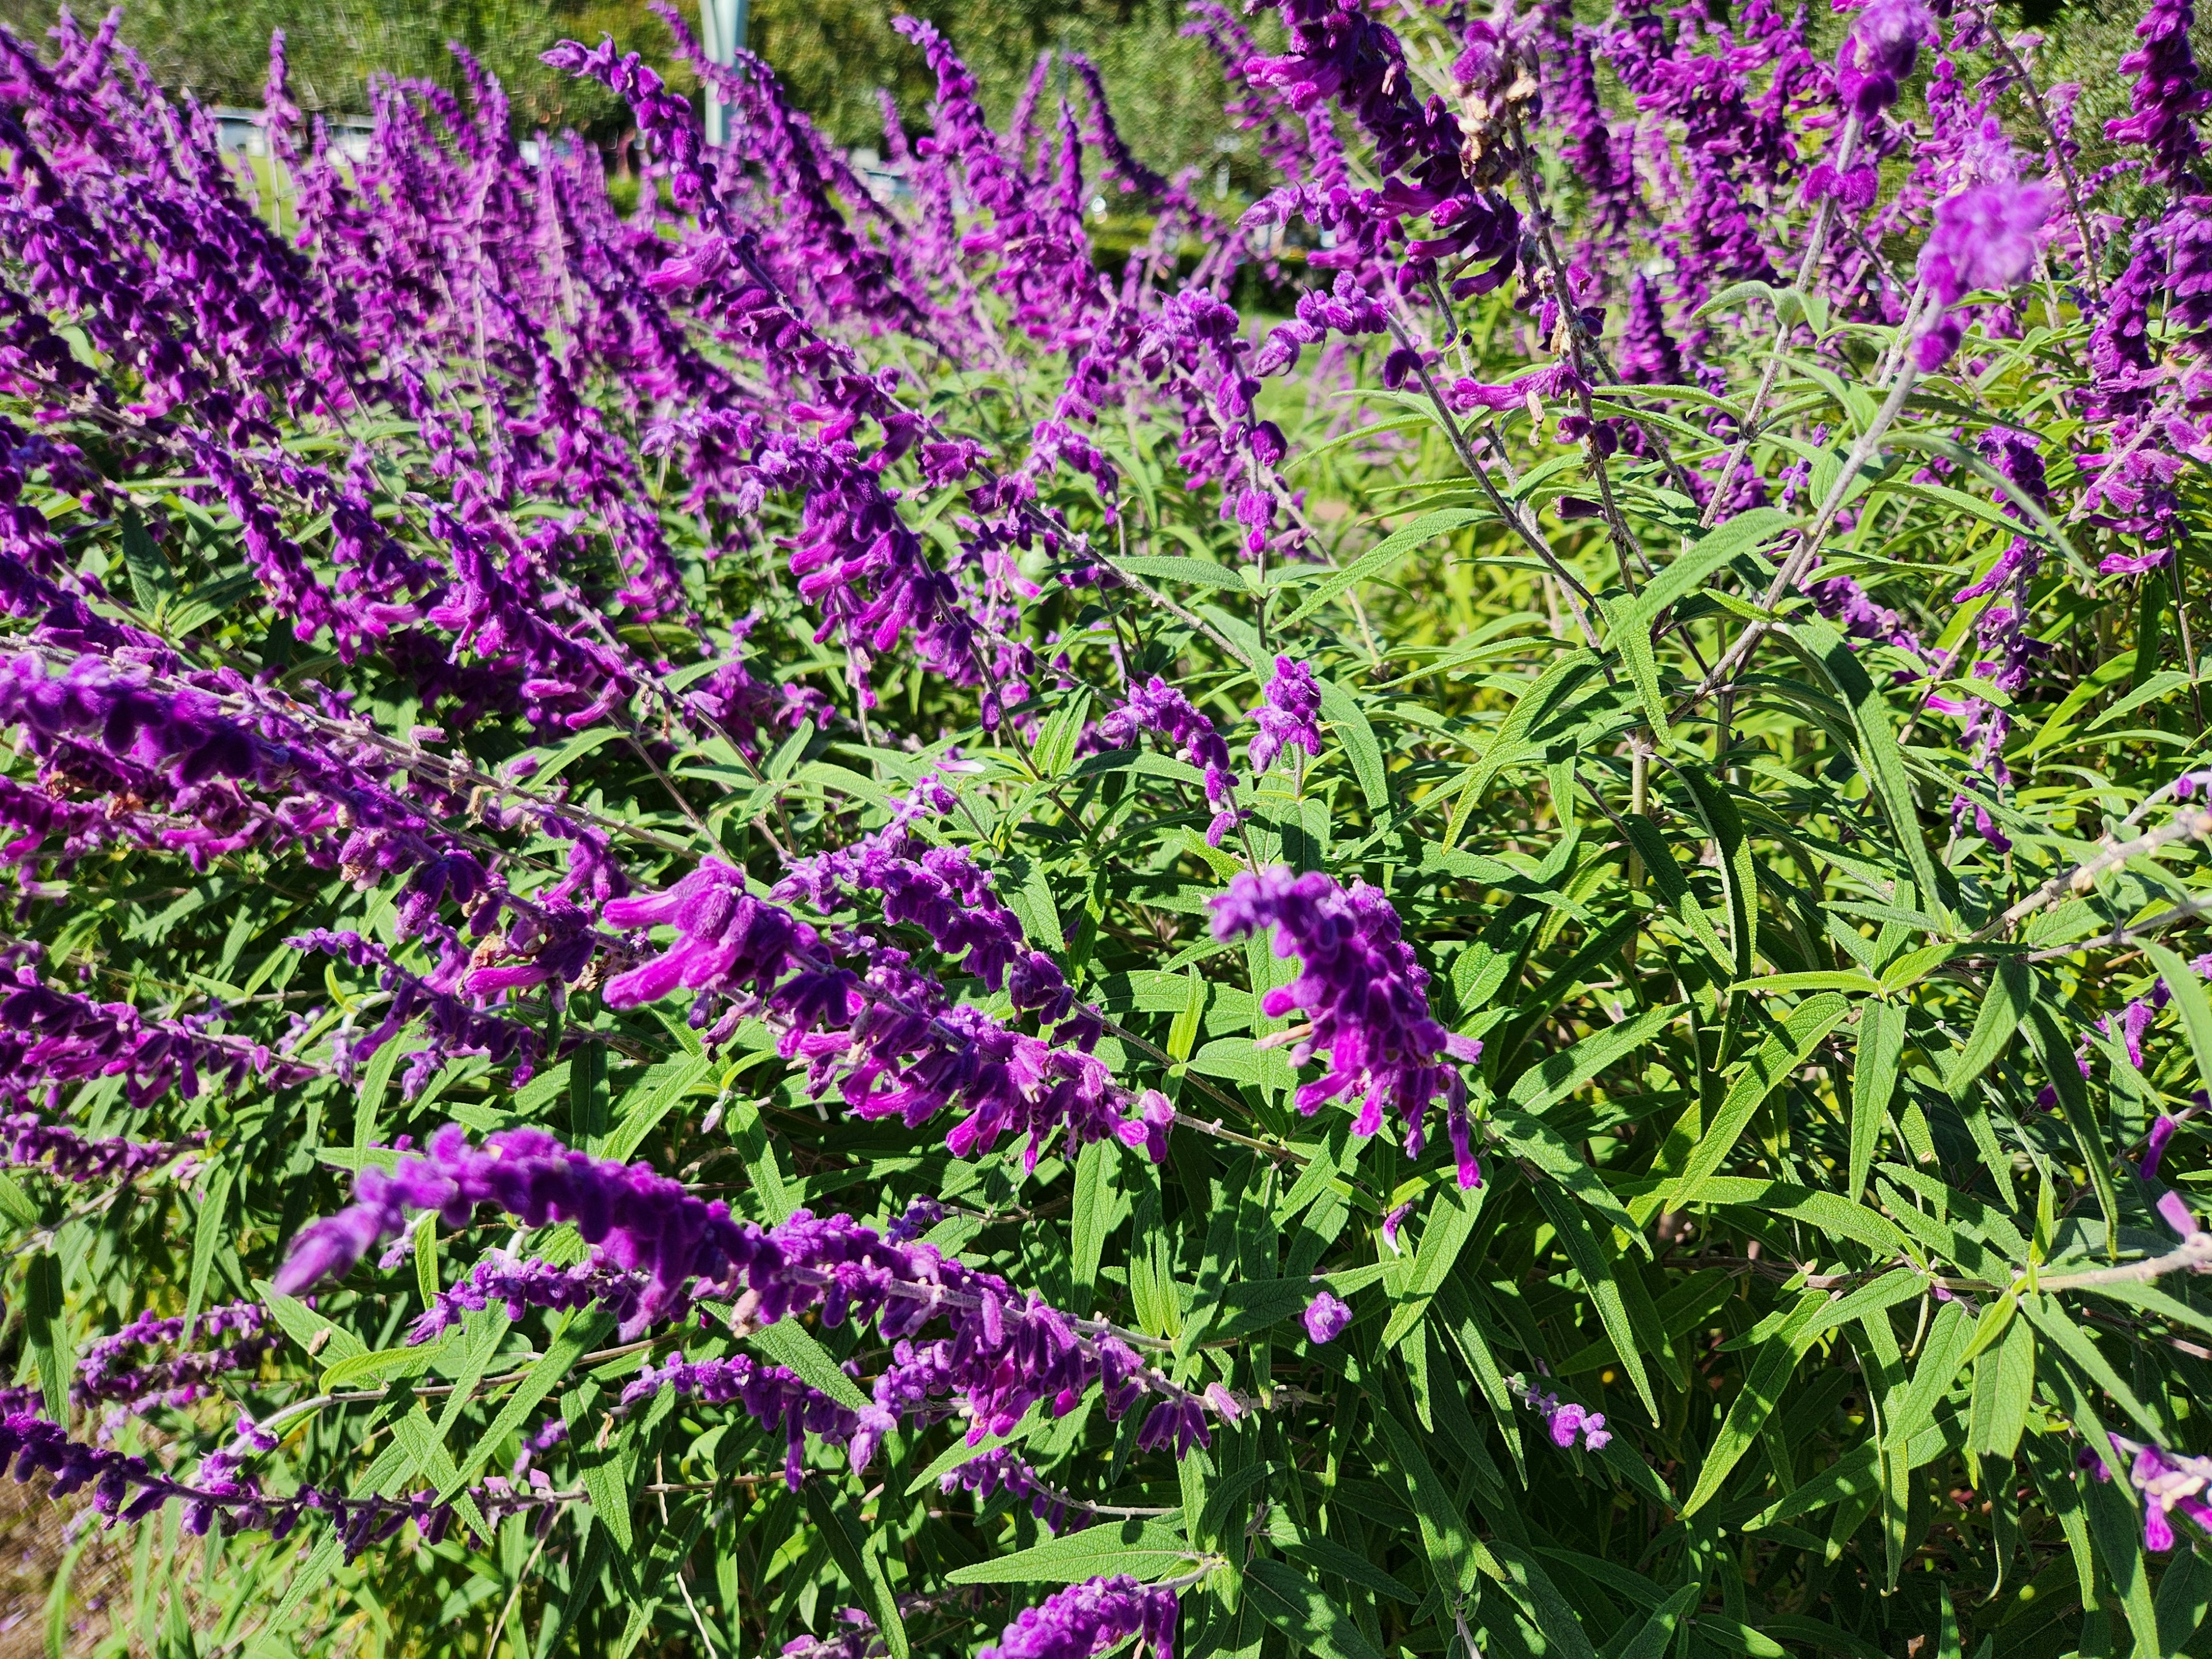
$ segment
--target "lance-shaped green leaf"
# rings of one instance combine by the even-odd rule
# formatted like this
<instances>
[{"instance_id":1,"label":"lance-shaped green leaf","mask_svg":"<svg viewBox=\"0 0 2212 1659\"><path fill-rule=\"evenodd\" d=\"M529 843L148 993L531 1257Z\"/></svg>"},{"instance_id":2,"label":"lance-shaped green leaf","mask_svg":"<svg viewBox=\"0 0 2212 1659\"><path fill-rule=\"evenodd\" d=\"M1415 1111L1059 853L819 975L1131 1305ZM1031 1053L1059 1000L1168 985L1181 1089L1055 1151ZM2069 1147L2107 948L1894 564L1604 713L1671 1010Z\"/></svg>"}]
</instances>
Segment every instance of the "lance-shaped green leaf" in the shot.
<instances>
[{"instance_id":1,"label":"lance-shaped green leaf","mask_svg":"<svg viewBox=\"0 0 2212 1659\"><path fill-rule=\"evenodd\" d=\"M1362 1634L1341 1605L1322 1590L1318 1584L1285 1562L1255 1559L1246 1569L1245 1594L1259 1613L1287 1637L1296 1650L1312 1653L1322 1659L1382 1659L1375 1646Z\"/></svg>"},{"instance_id":2,"label":"lance-shaped green leaf","mask_svg":"<svg viewBox=\"0 0 2212 1659\"><path fill-rule=\"evenodd\" d=\"M1668 1194L1667 1208L1680 1210L1698 1200L1699 1188L1725 1162L1753 1115L1774 1091L1784 1085L1848 1012L1850 1006L1840 994L1827 993L1813 996L1793 1011L1784 1022L1782 1033L1765 1038L1744 1065L1725 1094L1711 1125L1700 1125L1694 1105L1675 1127L1661 1152L1662 1161L1679 1156L1681 1170Z\"/></svg>"},{"instance_id":3,"label":"lance-shaped green leaf","mask_svg":"<svg viewBox=\"0 0 2212 1659\"><path fill-rule=\"evenodd\" d=\"M1697 813L1720 854L1717 867L1729 912L1735 978L1744 979L1753 975L1756 956L1758 912L1757 872L1749 842L1739 815L1726 790L1698 764L1674 767L1674 773L1690 793Z\"/></svg>"},{"instance_id":4,"label":"lance-shaped green leaf","mask_svg":"<svg viewBox=\"0 0 2212 1659\"><path fill-rule=\"evenodd\" d=\"M1828 1301L1825 1292L1808 1291L1793 1319L1762 1345L1706 1452L1694 1487L1683 1506L1684 1516L1696 1512L1714 1496L1741 1456L1754 1442L1780 1401L1812 1337L1804 1330Z\"/></svg>"},{"instance_id":5,"label":"lance-shaped green leaf","mask_svg":"<svg viewBox=\"0 0 2212 1659\"><path fill-rule=\"evenodd\" d=\"M1695 592L1705 580L1740 555L1751 552L1791 526L1796 521L1790 514L1772 507L1756 507L1733 516L1679 554L1638 594L1634 608L1648 633L1667 609Z\"/></svg>"},{"instance_id":6,"label":"lance-shaped green leaf","mask_svg":"<svg viewBox=\"0 0 2212 1659\"><path fill-rule=\"evenodd\" d=\"M2063 1117L2073 1133L2104 1214L2110 1238L2117 1234L2118 1205L2111 1170L2112 1158L2075 1054L2073 1039L2050 1004L2039 995L2029 1008L2027 1024L2038 1059L2054 1091Z\"/></svg>"},{"instance_id":7,"label":"lance-shaped green leaf","mask_svg":"<svg viewBox=\"0 0 2212 1659\"><path fill-rule=\"evenodd\" d=\"M908 1638L883 1554L884 1540L880 1529L872 1533L862 1524L850 1496L832 1493L823 1481L808 1481L801 1489L808 1513L848 1581L866 1599L878 1633L891 1659L909 1659Z\"/></svg>"},{"instance_id":8,"label":"lance-shaped green leaf","mask_svg":"<svg viewBox=\"0 0 2212 1659\"><path fill-rule=\"evenodd\" d=\"M1620 1636L1600 1652L1600 1659L1662 1659L1683 1618L1698 1604L1705 1592L1702 1582L1684 1586L1660 1603L1640 1625L1632 1620L1624 1625Z\"/></svg>"},{"instance_id":9,"label":"lance-shaped green leaf","mask_svg":"<svg viewBox=\"0 0 2212 1659\"><path fill-rule=\"evenodd\" d=\"M1106 1522L1056 1537L1032 1547L957 1569L946 1577L952 1584L1042 1583L1074 1583L1096 1577L1125 1573L1143 1582L1154 1582L1186 1570L1198 1553L1178 1530L1158 1522L1131 1520L1117 1523Z\"/></svg>"},{"instance_id":10,"label":"lance-shaped green leaf","mask_svg":"<svg viewBox=\"0 0 2212 1659\"><path fill-rule=\"evenodd\" d=\"M758 1328L745 1339L748 1346L775 1363L785 1366L810 1386L855 1412L866 1409L872 1404L823 1346L797 1319L787 1317Z\"/></svg>"},{"instance_id":11,"label":"lance-shaped green leaf","mask_svg":"<svg viewBox=\"0 0 2212 1659\"><path fill-rule=\"evenodd\" d=\"M1607 642L1613 647L1636 690L1655 739L1662 750L1673 746L1673 732L1647 623L1630 600L1600 599L1598 606L1607 623Z\"/></svg>"},{"instance_id":12,"label":"lance-shaped green leaf","mask_svg":"<svg viewBox=\"0 0 2212 1659\"><path fill-rule=\"evenodd\" d=\"M1963 1048L1953 1055L1945 1067L1944 1086L1954 1101L1964 1100L1975 1081L2000 1057L2019 1028L2033 994L2033 975L2027 963L2015 959L2001 960L1985 991L1971 1033Z\"/></svg>"},{"instance_id":13,"label":"lance-shaped green leaf","mask_svg":"<svg viewBox=\"0 0 2212 1659\"><path fill-rule=\"evenodd\" d=\"M1660 1414L1644 1360L1646 1352L1663 1359L1669 1350L1639 1279L1630 1291L1622 1275L1635 1273L1632 1259L1623 1259L1617 1275L1609 1240L1601 1241L1580 1208L1563 1194L1540 1182L1531 1189L1575 1267L1585 1281L1605 1330L1625 1370L1655 1421Z\"/></svg>"},{"instance_id":14,"label":"lance-shaped green leaf","mask_svg":"<svg viewBox=\"0 0 2212 1659\"><path fill-rule=\"evenodd\" d=\"M1911 867L1919 893L1930 896L1949 892L1954 885L1946 871L1939 874L1922 830L1887 703L1851 647L1829 623L1817 617L1800 617L1789 624L1785 633L1834 687L1849 708L1871 790L1890 824L1892 834Z\"/></svg>"},{"instance_id":15,"label":"lance-shaped green leaf","mask_svg":"<svg viewBox=\"0 0 2212 1659\"><path fill-rule=\"evenodd\" d=\"M1425 514L1391 533L1349 566L1321 579L1296 609L1274 627L1285 632L1340 593L1359 583L1378 580L1419 545L1492 515L1486 511L1464 507L1447 507Z\"/></svg>"},{"instance_id":16,"label":"lance-shaped green leaf","mask_svg":"<svg viewBox=\"0 0 2212 1659\"><path fill-rule=\"evenodd\" d=\"M2141 941L2146 955L2158 969L2178 1012L2197 1066L2200 1086L2212 1091L2212 1001L2208 1001L2203 981L2178 953L2153 938Z\"/></svg>"}]
</instances>

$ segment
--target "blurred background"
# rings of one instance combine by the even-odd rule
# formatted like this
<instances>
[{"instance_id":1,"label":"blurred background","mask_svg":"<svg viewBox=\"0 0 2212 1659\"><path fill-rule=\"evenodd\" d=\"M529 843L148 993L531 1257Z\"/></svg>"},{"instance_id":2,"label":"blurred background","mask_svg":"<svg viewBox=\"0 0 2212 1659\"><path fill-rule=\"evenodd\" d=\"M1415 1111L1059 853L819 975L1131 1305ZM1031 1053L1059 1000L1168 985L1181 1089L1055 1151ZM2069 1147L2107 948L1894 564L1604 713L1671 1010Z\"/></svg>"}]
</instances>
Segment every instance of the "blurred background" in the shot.
<instances>
[{"instance_id":1,"label":"blurred background","mask_svg":"<svg viewBox=\"0 0 2212 1659\"><path fill-rule=\"evenodd\" d=\"M1101 66L1123 135L1139 158L1165 174L1200 168L1208 196L1252 198L1275 185L1252 143L1224 114L1223 76L1211 52L1179 32L1187 17L1182 0L745 0L744 43L775 66L799 104L842 146L872 150L882 146L881 88L893 94L908 134L923 132L933 82L917 52L890 27L893 15L909 11L936 23L955 43L979 82L986 110L999 122L1012 106L1042 51L1080 52ZM641 54L681 91L696 92L696 77L673 58L669 30L641 0L122 0L125 39L165 86L209 104L252 109L259 106L270 30L285 29L295 100L331 118L366 113L368 76L381 70L461 88L447 42L464 45L501 77L512 100L519 137L572 127L608 155L622 199L629 114L603 87L548 70L538 54L563 38L595 44L604 33ZM2001 0L1990 15L2009 33L2032 29L2045 38L2036 54L2040 78L2073 112L2084 172L2112 159L2101 140L2103 120L2125 108L2126 82L2112 72L2142 10L2134 0ZM0 0L0 24L36 40L62 9L57 0ZM1610 0L1580 0L1576 12L1592 22L1611 13ZM1279 36L1266 5L1252 25L1263 43ZM76 9L88 25L105 14L100 0L78 0ZM678 8L697 33L700 0L678 0ZM1704 0L1708 14L1725 21L1732 0ZM1808 0L1817 30L1826 23L1829 3ZM2212 8L2206 8L2198 33L2212 32Z\"/></svg>"},{"instance_id":2,"label":"blurred background","mask_svg":"<svg viewBox=\"0 0 2212 1659\"><path fill-rule=\"evenodd\" d=\"M1041 50L1078 50L1098 63L1115 95L1116 113L1139 155L1158 167L1248 166L1224 117L1221 74L1201 44L1181 38L1182 0L750 0L746 43L773 63L800 104L843 145L881 144L880 87L897 98L910 131L921 131L933 82L919 54L890 27L893 15L910 11L939 24L965 55L994 118L1011 107ZM189 90L204 104L258 106L271 28L286 30L295 95L304 108L335 114L365 112L367 76L380 69L459 86L445 43L457 40L483 59L507 84L521 130L573 128L611 151L629 126L626 114L604 88L547 70L537 54L564 37L595 44L603 33L641 53L681 89L692 89L695 77L672 61L669 30L639 0L124 0L124 35L167 88ZM41 38L59 9L54 0L0 0L0 22L28 39ZM89 25L104 14L99 0L78 0L77 15ZM696 30L699 0L682 0L680 9Z\"/></svg>"}]
</instances>

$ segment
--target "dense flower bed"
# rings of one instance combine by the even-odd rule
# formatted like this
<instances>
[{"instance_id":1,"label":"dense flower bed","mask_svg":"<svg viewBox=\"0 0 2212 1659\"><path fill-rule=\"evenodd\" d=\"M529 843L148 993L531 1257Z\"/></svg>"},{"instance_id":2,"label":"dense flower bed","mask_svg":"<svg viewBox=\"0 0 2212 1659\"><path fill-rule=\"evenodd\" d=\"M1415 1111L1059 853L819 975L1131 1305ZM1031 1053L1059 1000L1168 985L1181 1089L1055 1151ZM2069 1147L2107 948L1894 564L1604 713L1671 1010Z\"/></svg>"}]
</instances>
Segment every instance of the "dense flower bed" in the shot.
<instances>
[{"instance_id":1,"label":"dense flower bed","mask_svg":"<svg viewBox=\"0 0 2212 1659\"><path fill-rule=\"evenodd\" d=\"M498 83L464 57L471 96L384 83L367 157L343 161L270 67L265 171L228 171L204 110L163 95L108 26L0 46L0 817L15 891L0 1024L9 1389L0 1450L89 1526L147 1525L132 1629L204 1650L888 1655L1582 1656L2180 1651L2209 1606L2203 1115L2212 1106L2202 556L2212 417L2212 210L2186 0L2142 16L2125 113L2099 134L1977 0L1838 12L1391 9L1313 0L1244 16L1200 0L1192 15L1279 180L1244 212L1130 154L1091 64L1048 59L999 128L949 40L908 19L937 98L884 118L899 195L875 201L758 60L699 67L732 112L726 146L617 41L548 55L634 112L653 187L622 217L592 151L550 136L525 159ZM1102 191L1152 215L1152 239L1108 276L1089 239Z\"/></svg>"}]
</instances>

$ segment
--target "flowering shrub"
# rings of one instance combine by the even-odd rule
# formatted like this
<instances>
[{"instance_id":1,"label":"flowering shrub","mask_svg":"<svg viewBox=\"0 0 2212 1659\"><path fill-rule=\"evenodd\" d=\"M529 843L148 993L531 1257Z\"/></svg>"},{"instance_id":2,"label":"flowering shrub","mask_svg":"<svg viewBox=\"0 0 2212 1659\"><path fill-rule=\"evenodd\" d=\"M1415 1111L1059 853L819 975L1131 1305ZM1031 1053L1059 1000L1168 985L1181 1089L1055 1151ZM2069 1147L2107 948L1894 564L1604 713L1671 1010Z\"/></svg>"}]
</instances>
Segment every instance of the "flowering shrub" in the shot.
<instances>
[{"instance_id":1,"label":"flowering shrub","mask_svg":"<svg viewBox=\"0 0 2212 1659\"><path fill-rule=\"evenodd\" d=\"M951 40L907 20L938 95L884 118L902 191L878 202L757 60L699 67L732 112L728 144L614 41L548 56L629 106L653 185L618 216L592 151L549 137L525 161L499 83L464 58L471 98L383 83L368 153L343 161L270 68L265 176L226 172L205 111L165 97L108 26L0 44L0 705L15 744L0 794L15 898L0 1006L0 1212L10 1233L0 1454L87 1527L145 1526L131 1630L210 1651L885 1655L1576 1656L2160 1653L2191 1647L2212 1595L2203 1130L2212 1103L2201 556L2212 392L2212 218L2186 0L2152 4L2102 131L1974 0L1842 11L1435 11L1302 0L1249 17L1192 9L1279 180L1243 214L1129 153L1094 68L1073 59L994 128ZM1152 215L1151 241L1111 270L1086 228L1099 191Z\"/></svg>"}]
</instances>

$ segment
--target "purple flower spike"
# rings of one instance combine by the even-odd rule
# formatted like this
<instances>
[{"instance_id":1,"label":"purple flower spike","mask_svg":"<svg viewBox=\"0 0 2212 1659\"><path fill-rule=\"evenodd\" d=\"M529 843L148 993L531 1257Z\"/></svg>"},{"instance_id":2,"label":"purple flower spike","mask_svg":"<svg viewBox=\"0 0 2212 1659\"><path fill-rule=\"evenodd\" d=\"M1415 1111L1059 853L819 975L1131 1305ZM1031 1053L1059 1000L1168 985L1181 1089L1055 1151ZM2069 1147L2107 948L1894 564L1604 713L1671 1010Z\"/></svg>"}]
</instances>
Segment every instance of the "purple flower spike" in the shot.
<instances>
[{"instance_id":1,"label":"purple flower spike","mask_svg":"<svg viewBox=\"0 0 2212 1659\"><path fill-rule=\"evenodd\" d=\"M1321 755L1321 738L1317 722L1321 704L1320 690L1309 665L1280 654L1275 658L1275 672L1265 688L1262 703L1251 712L1260 729L1249 745L1249 759L1255 775L1266 773L1284 749L1296 746L1315 759Z\"/></svg>"},{"instance_id":2,"label":"purple flower spike","mask_svg":"<svg viewBox=\"0 0 2212 1659\"><path fill-rule=\"evenodd\" d=\"M2136 77L2131 89L2131 114L2107 123L2106 136L2113 143L2140 144L2151 150L2154 171L2164 179L2175 179L2202 153L2195 118L2212 105L2212 92L2197 89L2197 69L2190 44L2194 8L2190 0L2153 0L2135 32L2142 46L2120 60L2120 70Z\"/></svg>"},{"instance_id":3,"label":"purple flower spike","mask_svg":"<svg viewBox=\"0 0 2212 1659\"><path fill-rule=\"evenodd\" d=\"M981 1649L976 1659L1089 1659L1134 1636L1154 1659L1173 1659L1177 1606L1173 1590L1146 1588L1126 1574L1090 1580L1065 1589L1036 1607L1025 1610L1004 1632L996 1644Z\"/></svg>"},{"instance_id":4,"label":"purple flower spike","mask_svg":"<svg viewBox=\"0 0 2212 1659\"><path fill-rule=\"evenodd\" d=\"M1952 306L1970 291L2010 289L2033 269L2041 230L2053 193L2041 184L1984 184L1959 192L1936 204L1935 227L1922 252L1920 271L1942 305Z\"/></svg>"},{"instance_id":5,"label":"purple flower spike","mask_svg":"<svg viewBox=\"0 0 2212 1659\"><path fill-rule=\"evenodd\" d=\"M1322 1291L1312 1300L1302 1317L1309 1339L1317 1345L1325 1345L1335 1340L1351 1322L1352 1312L1350 1305L1328 1291Z\"/></svg>"},{"instance_id":6,"label":"purple flower spike","mask_svg":"<svg viewBox=\"0 0 2212 1659\"><path fill-rule=\"evenodd\" d=\"M1146 685L1133 685L1127 701L1100 720L1097 730L1103 741L1117 745L1131 743L1141 732L1152 732L1173 744L1185 760L1202 771L1205 796L1217 814L1207 832L1208 844L1218 846L1224 832L1235 821L1235 781L1227 746L1212 721L1182 693L1156 675Z\"/></svg>"},{"instance_id":7,"label":"purple flower spike","mask_svg":"<svg viewBox=\"0 0 2212 1659\"><path fill-rule=\"evenodd\" d=\"M1863 121L1872 121L1897 101L1902 80L1912 72L1919 46L1935 38L1935 25L1928 9L1917 0L1873 0L1862 10L1838 56L1837 82L1838 98Z\"/></svg>"},{"instance_id":8,"label":"purple flower spike","mask_svg":"<svg viewBox=\"0 0 2212 1659\"><path fill-rule=\"evenodd\" d=\"M1364 1137L1379 1130L1386 1104L1397 1114L1409 1156L1418 1157L1425 1143L1427 1108L1440 1097L1447 1097L1447 1115L1464 1114L1465 1085L1447 1048L1451 1037L1431 1013L1425 991L1427 976L1401 936L1399 917L1379 890L1358 882L1347 892L1323 872L1295 873L1279 867L1237 876L1227 892L1213 901L1213 934L1224 940L1263 929L1271 932L1278 957L1298 957L1303 971L1290 985L1268 991L1261 1003L1270 1019L1302 1011L1310 1016L1312 1031L1291 1051L1293 1066L1319 1056L1328 1065L1325 1076L1297 1090L1297 1109L1310 1116L1325 1102L1352 1091L1360 1100L1353 1133ZM1480 1179L1469 1158L1462 1173Z\"/></svg>"}]
</instances>

